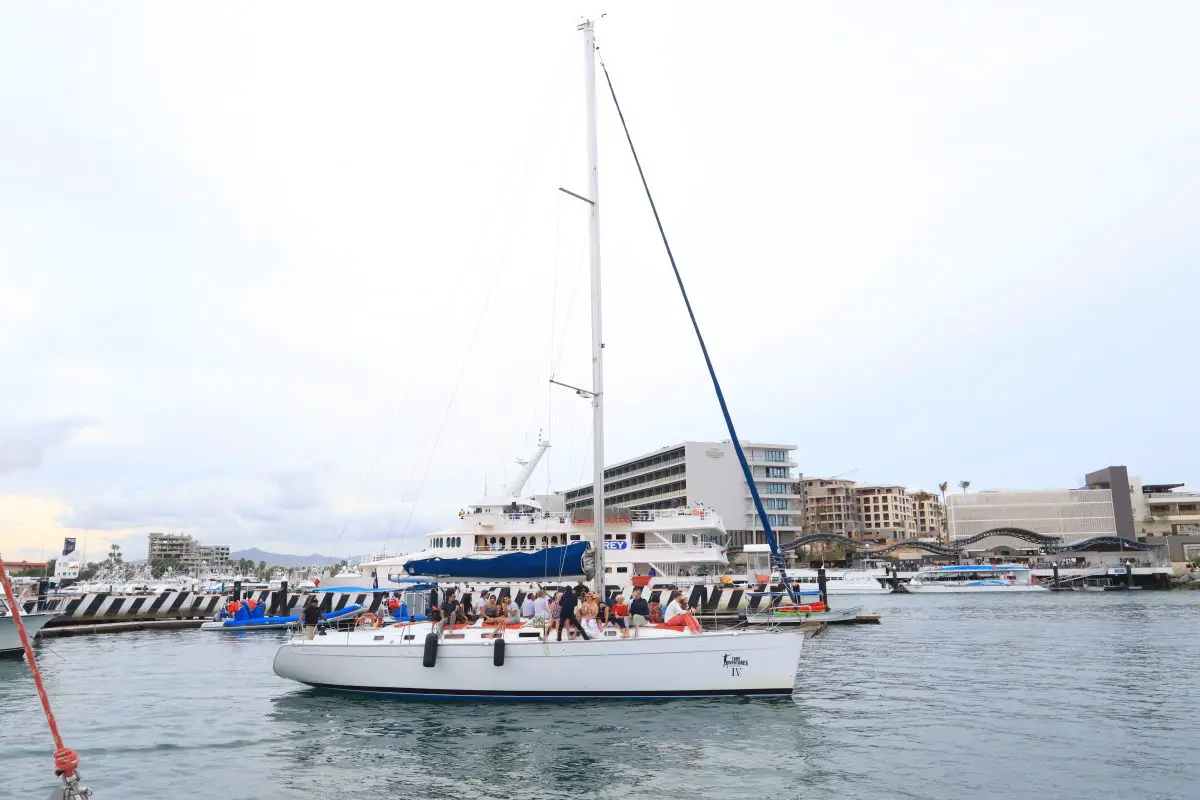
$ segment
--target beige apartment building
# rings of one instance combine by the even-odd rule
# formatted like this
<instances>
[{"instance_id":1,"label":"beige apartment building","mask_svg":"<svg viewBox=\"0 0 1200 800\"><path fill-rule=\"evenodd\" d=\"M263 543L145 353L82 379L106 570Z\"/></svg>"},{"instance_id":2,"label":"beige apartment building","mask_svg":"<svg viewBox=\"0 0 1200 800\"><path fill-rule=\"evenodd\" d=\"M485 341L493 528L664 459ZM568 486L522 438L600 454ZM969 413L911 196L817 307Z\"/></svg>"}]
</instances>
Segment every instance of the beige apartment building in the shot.
<instances>
[{"instance_id":1,"label":"beige apartment building","mask_svg":"<svg viewBox=\"0 0 1200 800\"><path fill-rule=\"evenodd\" d=\"M900 485L874 484L860 484L844 479L806 478L799 481L805 501L806 533L836 533L859 539L883 539L890 541L918 538L945 538L946 517L941 498L929 492L910 490Z\"/></svg>"},{"instance_id":2,"label":"beige apartment building","mask_svg":"<svg viewBox=\"0 0 1200 800\"><path fill-rule=\"evenodd\" d=\"M197 567L204 563L215 569L226 566L230 558L230 548L226 545L203 545L191 535L184 534L155 532L148 534L148 560L169 559L178 562L188 568Z\"/></svg>"}]
</instances>

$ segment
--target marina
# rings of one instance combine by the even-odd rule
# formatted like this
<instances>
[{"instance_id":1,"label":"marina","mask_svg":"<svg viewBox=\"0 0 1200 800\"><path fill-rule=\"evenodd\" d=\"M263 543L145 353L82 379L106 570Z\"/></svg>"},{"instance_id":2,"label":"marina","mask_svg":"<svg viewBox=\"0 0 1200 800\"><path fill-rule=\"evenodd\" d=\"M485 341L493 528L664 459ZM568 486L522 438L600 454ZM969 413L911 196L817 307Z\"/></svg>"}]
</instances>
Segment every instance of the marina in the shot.
<instances>
[{"instance_id":1,"label":"marina","mask_svg":"<svg viewBox=\"0 0 1200 800\"><path fill-rule=\"evenodd\" d=\"M220 797L416 795L471 800L510 795L539 798L618 797L648 791L666 796L687 794L698 786L737 797L792 797L796 789L852 800L877 800L878 796L940 800L984 795L1021 764L1022 781L1048 795L1077 794L1106 799L1133 796L1187 800L1200 778L1194 755L1200 744L1192 710L1200 701L1190 668L1200 660L1200 639L1183 633L1200 627L1200 592L1139 592L1131 593L1041 593L1018 597L955 595L869 597L860 602L887 622L867 629L835 626L807 641L793 699L734 704L724 701L551 704L512 706L390 702L385 698L312 690L274 676L269 664L286 633L208 636L192 629L44 640L37 647L62 730L85 759L85 777L108 797L185 796L197 784L221 787ZM0 701L7 725L32 735L5 739L6 797L42 797L47 791L44 725L28 672L20 661L0 661ZM987 719L962 717L963 707L989 708ZM579 753L635 753L630 758L580 758ZM596 723L581 728L580 713ZM564 762L581 767L560 774Z\"/></svg>"},{"instance_id":2,"label":"marina","mask_svg":"<svg viewBox=\"0 0 1200 800\"><path fill-rule=\"evenodd\" d=\"M1171 392L1146 391L1176 365L1159 341L1188 341L1187 268L1191 119L1180 111L1193 54L1183 21L1090 10L1087 33L1054 15L876 13L825 21L833 6L768 17L763 10L622 8L619 21L513 8L472 18L381 6L337 15L138 9L16 15L0 78L15 153L0 190L13 223L0 228L0 246L16 255L0 280L6 390L0 393L0 797L433 798L460 800L673 797L949 800L1006 796L1192 800L1200 793L1200 590L1200 561L1200 509L1187 378ZM1102 334L1118 318L1142 339Z\"/></svg>"}]
</instances>

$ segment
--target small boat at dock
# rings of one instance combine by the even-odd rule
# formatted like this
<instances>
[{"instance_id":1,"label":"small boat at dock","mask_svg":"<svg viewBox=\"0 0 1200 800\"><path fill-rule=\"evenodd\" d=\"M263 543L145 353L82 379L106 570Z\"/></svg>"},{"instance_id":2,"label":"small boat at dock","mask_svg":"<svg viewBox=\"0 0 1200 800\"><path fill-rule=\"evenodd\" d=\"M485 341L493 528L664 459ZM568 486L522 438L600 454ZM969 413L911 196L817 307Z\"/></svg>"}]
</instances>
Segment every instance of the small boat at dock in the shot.
<instances>
[{"instance_id":1,"label":"small boat at dock","mask_svg":"<svg viewBox=\"0 0 1200 800\"><path fill-rule=\"evenodd\" d=\"M210 631L241 632L285 629L293 625L298 625L301 619L299 615L278 616L253 616L252 612L244 617L233 616L223 619L216 619L202 624L199 629ZM328 612L321 614L321 622L331 624L353 619L366 610L364 606L354 604L335 611Z\"/></svg>"},{"instance_id":2,"label":"small boat at dock","mask_svg":"<svg viewBox=\"0 0 1200 800\"><path fill-rule=\"evenodd\" d=\"M826 603L821 601L819 592L806 591L789 598L785 592L750 593L769 596L778 600L778 604L764 610L743 612L739 615L748 625L789 625L822 623L831 624L854 622L863 610L863 606L830 609Z\"/></svg>"}]
</instances>

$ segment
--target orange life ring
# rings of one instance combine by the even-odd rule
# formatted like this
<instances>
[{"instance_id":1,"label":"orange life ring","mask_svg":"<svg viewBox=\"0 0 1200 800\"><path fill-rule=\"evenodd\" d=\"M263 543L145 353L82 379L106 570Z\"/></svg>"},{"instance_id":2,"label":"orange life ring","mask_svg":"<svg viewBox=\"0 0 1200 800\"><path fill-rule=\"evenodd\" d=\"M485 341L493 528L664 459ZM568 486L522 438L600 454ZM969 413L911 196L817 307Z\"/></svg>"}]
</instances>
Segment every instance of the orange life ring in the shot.
<instances>
[{"instance_id":1,"label":"orange life ring","mask_svg":"<svg viewBox=\"0 0 1200 800\"><path fill-rule=\"evenodd\" d=\"M373 612L367 612L360 616L357 621L357 625L360 627L379 627L379 619Z\"/></svg>"}]
</instances>

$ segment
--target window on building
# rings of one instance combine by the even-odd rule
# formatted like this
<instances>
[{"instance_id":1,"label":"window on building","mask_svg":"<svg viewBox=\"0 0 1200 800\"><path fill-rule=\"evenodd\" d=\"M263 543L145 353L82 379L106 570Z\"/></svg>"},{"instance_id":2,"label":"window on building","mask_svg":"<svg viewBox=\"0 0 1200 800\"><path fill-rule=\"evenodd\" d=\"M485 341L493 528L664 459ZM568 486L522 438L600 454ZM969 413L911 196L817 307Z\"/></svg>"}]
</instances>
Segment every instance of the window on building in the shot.
<instances>
[{"instance_id":1,"label":"window on building","mask_svg":"<svg viewBox=\"0 0 1200 800\"><path fill-rule=\"evenodd\" d=\"M764 460L778 462L786 462L786 451L780 450L766 450Z\"/></svg>"}]
</instances>

